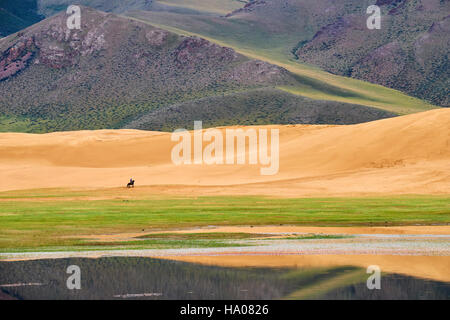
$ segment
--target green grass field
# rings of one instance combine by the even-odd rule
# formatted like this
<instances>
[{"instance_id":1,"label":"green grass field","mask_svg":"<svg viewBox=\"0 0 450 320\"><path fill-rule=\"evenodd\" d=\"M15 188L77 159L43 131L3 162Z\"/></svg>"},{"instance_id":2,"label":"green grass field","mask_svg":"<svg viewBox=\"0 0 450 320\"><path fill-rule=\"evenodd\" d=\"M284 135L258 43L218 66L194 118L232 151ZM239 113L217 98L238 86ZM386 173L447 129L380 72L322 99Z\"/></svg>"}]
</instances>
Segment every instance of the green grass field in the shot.
<instances>
[{"instance_id":1,"label":"green grass field","mask_svg":"<svg viewBox=\"0 0 450 320\"><path fill-rule=\"evenodd\" d=\"M279 88L294 94L318 100L327 100L358 104L378 108L402 115L433 109L437 107L427 102L407 95L399 91L359 80L335 75L324 71L316 67L300 63L295 59L291 52L292 48L298 43L299 35L295 32L285 32L281 35L269 33L263 29L257 28L250 22L244 20L234 19L223 21L216 17L162 12L132 12L127 14L133 19L182 35L198 36L221 45L231 47L240 53L248 57L265 61L283 67L297 76L301 84L294 87L281 87Z\"/></svg>"},{"instance_id":2,"label":"green grass field","mask_svg":"<svg viewBox=\"0 0 450 320\"><path fill-rule=\"evenodd\" d=\"M227 237L220 235L201 237L192 235L185 238L167 234L167 230L198 227L240 225L244 226L271 225L342 226L426 225L450 223L450 196L415 196L364 198L323 198L281 199L262 197L178 197L141 195L128 198L115 189L86 192L69 192L61 190L43 190L0 193L0 252L22 251L85 250L104 249L120 245L116 243L86 242L80 236L131 232L142 233L159 230L163 235L146 238L136 238L137 243L129 242L126 248L208 247L227 246L226 241L253 237L231 234Z\"/></svg>"}]
</instances>

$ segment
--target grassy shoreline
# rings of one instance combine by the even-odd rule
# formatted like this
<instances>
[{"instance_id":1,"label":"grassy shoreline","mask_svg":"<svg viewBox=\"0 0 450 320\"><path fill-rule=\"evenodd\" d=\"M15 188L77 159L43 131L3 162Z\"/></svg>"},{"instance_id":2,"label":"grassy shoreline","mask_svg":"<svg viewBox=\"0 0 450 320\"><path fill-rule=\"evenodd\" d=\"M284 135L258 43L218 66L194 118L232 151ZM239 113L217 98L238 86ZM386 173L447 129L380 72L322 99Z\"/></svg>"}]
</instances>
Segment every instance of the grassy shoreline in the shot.
<instances>
[{"instance_id":1,"label":"grassy shoreline","mask_svg":"<svg viewBox=\"0 0 450 320\"><path fill-rule=\"evenodd\" d=\"M159 231L163 234L169 230L216 226L249 226L278 225L317 226L385 226L408 225L448 225L450 221L450 196L410 196L347 198L314 198L284 199L261 197L218 196L214 197L177 197L146 195L136 195L132 198L120 198L119 194L111 190L99 190L91 192L70 192L62 190L37 190L33 191L0 193L0 252L11 250L41 250L41 248L60 247L74 248L80 245L80 237L90 235L151 232ZM247 237L231 234L227 236L205 238L183 238L139 239L139 241L149 241L150 247L172 245L174 241L183 246L190 241L192 246L222 246L224 241ZM98 196L100 200L91 200ZM210 244L201 243L210 241Z\"/></svg>"}]
</instances>

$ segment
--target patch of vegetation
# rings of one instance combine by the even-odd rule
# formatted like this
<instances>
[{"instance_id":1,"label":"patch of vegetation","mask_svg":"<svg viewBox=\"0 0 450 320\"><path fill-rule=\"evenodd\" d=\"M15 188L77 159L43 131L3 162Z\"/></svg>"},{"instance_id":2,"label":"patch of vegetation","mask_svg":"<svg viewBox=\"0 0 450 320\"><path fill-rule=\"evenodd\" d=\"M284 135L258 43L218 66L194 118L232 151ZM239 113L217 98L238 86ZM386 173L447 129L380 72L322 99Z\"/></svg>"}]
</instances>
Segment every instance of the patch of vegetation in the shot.
<instances>
[{"instance_id":1,"label":"patch of vegetation","mask_svg":"<svg viewBox=\"0 0 450 320\"><path fill-rule=\"evenodd\" d=\"M351 238L354 236L348 235L337 235L319 234L306 234L308 235L295 236L291 236L283 238L272 238L269 240L308 240L327 239L344 239Z\"/></svg>"},{"instance_id":2,"label":"patch of vegetation","mask_svg":"<svg viewBox=\"0 0 450 320\"><path fill-rule=\"evenodd\" d=\"M184 8L192 10L199 13L203 13L205 12L225 15L230 12L240 8L244 6L248 2L245 0L156 0L156 4L161 4L178 8Z\"/></svg>"},{"instance_id":3,"label":"patch of vegetation","mask_svg":"<svg viewBox=\"0 0 450 320\"><path fill-rule=\"evenodd\" d=\"M79 0L75 2L71 0L39 0L39 13L49 17L67 9L67 7L73 4L81 5L90 7L102 11L107 12L122 13L126 11L133 10L146 10L151 8L153 1L143 0Z\"/></svg>"},{"instance_id":4,"label":"patch of vegetation","mask_svg":"<svg viewBox=\"0 0 450 320\"><path fill-rule=\"evenodd\" d=\"M10 116L0 115L0 132L28 132L32 131L32 124L33 122L29 119L24 117Z\"/></svg>"},{"instance_id":5,"label":"patch of vegetation","mask_svg":"<svg viewBox=\"0 0 450 320\"><path fill-rule=\"evenodd\" d=\"M204 128L234 125L299 124L354 124L396 116L396 114L382 110L358 105L328 101L315 100L298 96L275 88L264 88L199 99L170 106L152 111L126 124L123 128L128 128L148 130L172 131L178 128L193 129L194 120L202 119Z\"/></svg>"},{"instance_id":6,"label":"patch of vegetation","mask_svg":"<svg viewBox=\"0 0 450 320\"><path fill-rule=\"evenodd\" d=\"M90 241L74 240L68 241L63 245L59 245L43 246L38 248L34 247L26 247L7 249L1 252L8 253L17 253L36 252L38 250L42 252L81 251L128 250L166 249L208 248L237 247L251 246L249 244L212 240L174 240L152 239L150 240L122 241Z\"/></svg>"},{"instance_id":7,"label":"patch of vegetation","mask_svg":"<svg viewBox=\"0 0 450 320\"><path fill-rule=\"evenodd\" d=\"M160 239L148 239L144 240L128 241L104 242L98 242L94 241L90 242L85 242L79 245L88 248L97 248L101 247L109 250L114 249L165 249L188 248L204 248L227 247L246 246L243 244L226 242L222 241L210 240L182 240L166 239L168 240Z\"/></svg>"},{"instance_id":8,"label":"patch of vegetation","mask_svg":"<svg viewBox=\"0 0 450 320\"><path fill-rule=\"evenodd\" d=\"M80 243L76 238L83 235L110 234L132 232L136 233L195 227L241 225L278 225L282 224L312 226L373 226L450 224L450 198L446 196L418 196L363 198L324 198L278 199L262 197L205 197L191 198L154 196L130 198L129 200L117 199L122 191L99 191L91 191L90 198L74 198L64 190L60 192L67 200L59 197L54 200L44 200L37 198L13 198L9 199L1 192L0 211L0 251L27 249L38 251L48 247L70 247ZM202 241L199 239L174 239L174 241ZM205 239L205 241L221 241L226 239L219 236L219 239ZM98 200L88 200L93 198L102 196L110 199ZM30 196L29 190L25 195Z\"/></svg>"}]
</instances>

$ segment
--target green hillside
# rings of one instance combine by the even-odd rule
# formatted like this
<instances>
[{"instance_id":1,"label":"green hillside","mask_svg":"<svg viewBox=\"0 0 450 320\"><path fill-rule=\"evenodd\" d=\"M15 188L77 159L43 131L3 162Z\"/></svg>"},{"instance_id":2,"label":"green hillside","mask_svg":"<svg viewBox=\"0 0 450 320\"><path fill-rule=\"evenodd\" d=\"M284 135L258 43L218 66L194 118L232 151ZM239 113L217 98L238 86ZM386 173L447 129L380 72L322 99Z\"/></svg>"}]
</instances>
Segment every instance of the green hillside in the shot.
<instances>
[{"instance_id":1,"label":"green hillside","mask_svg":"<svg viewBox=\"0 0 450 320\"><path fill-rule=\"evenodd\" d=\"M79 0L74 2L73 0L38 0L38 9L39 13L47 17L49 17L67 9L67 7L73 4L81 5L90 7L101 11L118 13L122 13L129 10L146 10L151 8L153 0Z\"/></svg>"},{"instance_id":2,"label":"green hillside","mask_svg":"<svg viewBox=\"0 0 450 320\"><path fill-rule=\"evenodd\" d=\"M395 116L395 114L379 109L331 101L315 100L291 94L275 88L262 88L224 95L208 97L178 104L155 110L141 116L127 124L124 128L150 130L172 131L179 128L193 129L194 120L203 120L203 128L236 125L295 124L351 124L365 122Z\"/></svg>"},{"instance_id":3,"label":"green hillside","mask_svg":"<svg viewBox=\"0 0 450 320\"><path fill-rule=\"evenodd\" d=\"M308 20L308 14L320 12L325 0L319 1L305 12L297 10L291 18L272 24L263 22L281 18L287 11L276 6L270 11L258 1L241 3L232 0L206 5L203 0L164 0L144 3L156 11L131 11L124 17L83 7L83 29L65 36L65 13L61 13L0 41L0 92L0 131L43 132L71 130L134 127L151 130L170 130L176 127L190 127L193 120L204 119L207 126L244 124L296 123L345 124L369 121L392 116L429 110L435 106L395 90L354 79L331 74L313 66L300 63L295 58L299 37L311 37L327 19ZM122 11L141 7L143 2L112 2L105 9ZM48 7L63 5L63 0L43 0L39 3ZM103 7L107 4L101 0L89 4ZM239 7L244 7L224 16L222 12ZM345 8L340 6L334 15L342 13ZM305 28L294 28L300 22Z\"/></svg>"},{"instance_id":4,"label":"green hillside","mask_svg":"<svg viewBox=\"0 0 450 320\"><path fill-rule=\"evenodd\" d=\"M252 0L78 0L76 4L90 7L101 11L117 13L121 13L133 10L147 10L191 13L223 15L242 7ZM65 10L70 5L76 3L71 0L37 0L39 12L47 17L51 16Z\"/></svg>"},{"instance_id":5,"label":"green hillside","mask_svg":"<svg viewBox=\"0 0 450 320\"><path fill-rule=\"evenodd\" d=\"M345 11L344 15L335 19L331 24L322 26L318 32L310 39L301 39L295 51L296 57L301 61L319 66L332 73L364 80L399 90L408 94L424 99L441 106L450 106L448 91L450 80L448 75L450 39L448 35L450 31L450 2L444 1L397 0L377 1L381 8L382 14L382 22L380 30L368 30L365 26L367 17L364 13L367 7L364 3Z\"/></svg>"},{"instance_id":6,"label":"green hillside","mask_svg":"<svg viewBox=\"0 0 450 320\"><path fill-rule=\"evenodd\" d=\"M123 1L83 0L79 3L107 12L123 13L178 33L195 34L234 48L239 52L253 58L263 59L271 63L277 64L302 77L309 85L279 89L314 99L322 99L361 104L380 108L400 114L404 114L430 109L431 104L385 88L391 87L441 105L448 105L446 89L450 81L445 72L448 67L448 38L444 35L449 22L444 18L448 2L430 1L426 6L418 7L418 0L405 5L402 1L380 1L387 26L375 34L365 31L358 33L353 31L354 26L341 28L341 21L355 21L364 25L366 4L356 0L347 0L337 3L332 0L320 0L313 2L302 0L249 1L245 0L152 0ZM369 61L376 59L376 49L392 40L401 42L401 56L376 63L385 63L384 70L374 70L375 66L363 61L365 55ZM70 4L70 0L38 0L39 12L47 16L63 10ZM328 43L325 49L316 46L314 42L325 35L330 28L341 30L345 35L335 34L323 40ZM416 42L423 42L420 55L421 67L412 57L416 54L409 48L421 45ZM350 76L386 86L382 87L333 75ZM403 69L396 74L390 74L395 68L388 64L398 60ZM344 89L346 94L335 94L336 89ZM349 98L349 91L356 94L358 98ZM318 66L335 74L324 72L313 65ZM439 35L441 28L444 34Z\"/></svg>"},{"instance_id":7,"label":"green hillside","mask_svg":"<svg viewBox=\"0 0 450 320\"><path fill-rule=\"evenodd\" d=\"M240 13L239 11L227 17L211 16L196 14L186 14L170 12L147 12L142 11L126 13L135 18L180 34L195 34L224 45L232 47L239 52L250 57L267 61L285 68L301 77L307 85L282 89L293 93L311 98L361 104L380 108L400 114L406 114L431 109L432 105L419 99L413 98L403 93L385 87L327 73L311 65L299 63L294 53L301 40L312 38L321 25L333 20L334 16L326 17L316 16L323 10L325 5L324 1L318 1L315 5L307 6L302 2L297 2L304 5L289 13L278 9L275 0L270 9L266 10L267 3L260 5L263 9ZM348 7L343 7L341 11L337 10L334 15L340 14ZM254 6L258 7L258 0L250 8ZM200 6L196 9L201 10Z\"/></svg>"},{"instance_id":8,"label":"green hillside","mask_svg":"<svg viewBox=\"0 0 450 320\"><path fill-rule=\"evenodd\" d=\"M221 125L287 123L323 123L340 124L370 121L396 115L379 109L369 109L360 103L350 104L342 103L366 99L363 94L294 74L278 66L242 55L230 48L221 46L198 37L178 35L132 19L83 7L83 25L81 30L74 30L66 37L66 14L62 13L47 19L25 30L20 34L8 36L0 41L0 50L3 54L0 61L3 67L0 71L0 131L42 132L129 127L134 126L151 130L169 130L175 126L186 127L191 125L193 120L203 119L211 125ZM288 93L290 89L316 90L343 97L342 102L310 100ZM178 113L171 114L164 110L172 110L173 106L179 106ZM153 121L143 123L142 119L150 115Z\"/></svg>"},{"instance_id":9,"label":"green hillside","mask_svg":"<svg viewBox=\"0 0 450 320\"><path fill-rule=\"evenodd\" d=\"M193 10L199 13L211 13L215 14L224 15L229 13L240 8L247 3L252 1L244 0L154 0L153 7L157 7L164 8L164 6L172 7L182 9L188 9ZM165 8L166 10L170 10L170 8Z\"/></svg>"}]
</instances>

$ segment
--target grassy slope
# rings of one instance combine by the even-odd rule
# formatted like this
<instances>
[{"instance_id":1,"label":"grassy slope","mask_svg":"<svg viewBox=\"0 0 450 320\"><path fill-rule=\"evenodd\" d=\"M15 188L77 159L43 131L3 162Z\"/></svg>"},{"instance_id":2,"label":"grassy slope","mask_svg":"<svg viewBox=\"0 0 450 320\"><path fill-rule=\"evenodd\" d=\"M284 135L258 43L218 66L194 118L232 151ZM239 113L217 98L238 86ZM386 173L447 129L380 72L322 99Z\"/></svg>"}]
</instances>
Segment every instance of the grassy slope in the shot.
<instances>
[{"instance_id":1,"label":"grassy slope","mask_svg":"<svg viewBox=\"0 0 450 320\"><path fill-rule=\"evenodd\" d=\"M125 63L122 57L131 55L136 46L130 38L124 40L130 45L121 47L115 58L107 58L101 54L92 61L87 61L72 70L50 70L41 66L32 66L20 75L0 84L0 91L4 90L5 94L0 99L0 108L3 112L0 122L0 131L45 132L66 130L110 128L120 128L131 121L156 109L188 101L194 101L205 97L217 99L227 94L235 94L239 91L248 92L251 101L251 92L256 86L240 85L238 88L223 82L186 88L207 78L211 80L219 73L215 62L209 64L205 59L201 60L204 65L196 64L203 70L194 77L188 72L178 72L171 62L162 59L168 55L151 51L151 61L161 59L160 65L166 69L162 71L148 69L143 75L134 72L136 66L127 59ZM424 106L422 102L392 90L351 79L331 75L315 68L302 65L288 58L287 49L298 40L294 35L278 38L269 35L258 29L254 29L247 23L233 19L223 28L217 25L214 17L209 15L191 15L145 12L144 14L161 18L174 16L172 23L176 23L179 18L183 25L191 18L192 29L201 26L203 31L214 35L214 41L220 42L221 37L244 54L253 58L259 58L285 67L294 73L296 78L291 84L279 85L278 89L294 94L318 100L326 100L333 101L331 110L335 110L336 101L374 107L401 114L423 111L431 106ZM244 124L291 123L295 120L275 119L273 114L264 114L253 112ZM239 119L226 119L217 119L212 125L235 124L243 124ZM10 88L29 88L28 83L34 83L34 89L25 93ZM80 70L78 81L67 80L67 76L72 74ZM189 33L172 27L162 26L178 33ZM346 113L351 106L346 105L341 107L340 113ZM323 101L312 103L313 109ZM261 84L256 87L267 88L268 84ZM337 123L335 118L325 123ZM353 123L348 118L341 123ZM15 107L11 109L11 101L15 101ZM211 27L203 28L207 21ZM360 122L373 120L371 117ZM258 107L255 102L252 108ZM153 126L144 129L155 129ZM105 79L101 83L98 78ZM112 90L116 94L111 96ZM181 127L187 126L184 122Z\"/></svg>"},{"instance_id":2,"label":"grassy slope","mask_svg":"<svg viewBox=\"0 0 450 320\"><path fill-rule=\"evenodd\" d=\"M75 3L103 11L116 13L125 12L129 10L137 10L156 9L163 8L167 10L174 9L178 9L178 11L193 12L213 14L226 14L234 10L241 8L247 1L245 0L155 0L151 1L145 0L79 0ZM71 0L38 0L39 4L39 11L47 17L55 14L58 12L63 11L74 2Z\"/></svg>"},{"instance_id":3,"label":"grassy slope","mask_svg":"<svg viewBox=\"0 0 450 320\"><path fill-rule=\"evenodd\" d=\"M190 9L201 12L201 11L211 13L222 14L226 14L237 9L241 8L247 1L243 0L156 0L157 3L170 6Z\"/></svg>"},{"instance_id":4,"label":"grassy slope","mask_svg":"<svg viewBox=\"0 0 450 320\"><path fill-rule=\"evenodd\" d=\"M147 45L146 31L154 30L151 26L126 19L113 16L105 17L93 10L84 10L85 20L92 24L80 32L80 37L85 37L89 28L95 28L100 20L112 24L105 33L105 49L95 53L89 58L79 58L79 52L72 49L66 41L54 42L66 49L65 57L75 57L71 65L56 69L41 65L32 64L18 75L0 83L0 131L48 132L53 131L85 129L119 128L130 119L160 107L211 96L272 85L270 79L258 81L257 67L251 68L244 76L255 76L248 80L239 75L238 68L249 60L221 48L209 47L208 43L203 43L186 50L194 56L188 56L187 62L178 62L178 53L182 58L184 39L174 34L168 34L161 45ZM41 35L53 21L59 21L55 16L25 31L27 36L45 37ZM17 37L13 35L0 42L0 51L5 50L17 41ZM230 79L230 73L238 72L237 80Z\"/></svg>"},{"instance_id":5,"label":"grassy slope","mask_svg":"<svg viewBox=\"0 0 450 320\"><path fill-rule=\"evenodd\" d=\"M190 15L162 12L132 12L127 15L134 18L171 31L179 34L200 36L214 42L231 47L240 53L252 58L263 60L283 67L297 75L305 83L298 86L280 88L289 92L315 99L336 101L360 104L379 108L400 114L407 114L427 110L434 107L430 104L419 99L413 98L395 90L353 79L330 74L315 67L302 64L296 61L290 51L298 41L298 35L292 34L283 34L283 36L275 36L263 30L255 28L253 24L244 20L235 19L226 19L215 17L196 15Z\"/></svg>"},{"instance_id":6,"label":"grassy slope","mask_svg":"<svg viewBox=\"0 0 450 320\"><path fill-rule=\"evenodd\" d=\"M85 0L86 4L101 10L121 13L132 10L150 10L155 12L146 15L153 22L201 34L236 46L244 50L248 48L248 53L281 63L293 62L294 52L310 41L321 28L337 21L341 18L365 13L367 5L357 0L346 0L338 3L328 0L323 0L312 3L305 0L274 0L253 6L226 19L218 18L242 7L250 0L155 0L151 5L142 1L125 1ZM432 23L445 16L436 12L436 3L426 5L426 10L414 8L421 2L411 1L407 5L409 12L395 15L386 15L385 28L374 37L360 39L361 35L350 28L349 38L337 39L330 38L328 48L302 52L302 60L318 66L337 74L346 75L353 69L353 77L408 92L416 96L439 102L445 100L445 68L436 68L441 62L439 58L445 50L445 41L439 43L440 35L435 35L431 45L426 43L424 47L430 46L437 50L423 50L417 61L412 58L415 54L410 50L416 37L429 29ZM402 73L396 77L387 76L381 72L374 72L365 65L360 66L359 62L365 55L378 47L391 41L397 38L408 51L401 58L407 65ZM410 100L406 97L371 86L362 85L343 80L321 74L321 81L339 81L338 85L350 86L351 90L361 86L367 96L377 95L381 97L377 103L394 104L406 104L405 108L400 108L399 113L409 113L422 109L421 102ZM325 93L304 88L300 91L288 87L288 90L312 97L319 96L319 99L331 98ZM40 0L43 5L67 3L71 0ZM293 68L307 76L308 71L295 62ZM399 4L383 6L383 15ZM417 66L421 60L427 61L423 68ZM361 41L365 43L364 47L358 46ZM387 74L391 68L385 66ZM316 46L320 47L321 39ZM401 1L399 7L403 7Z\"/></svg>"},{"instance_id":7,"label":"grassy slope","mask_svg":"<svg viewBox=\"0 0 450 320\"><path fill-rule=\"evenodd\" d=\"M64 54L69 61L66 66L57 69L41 64L32 64L18 75L0 83L0 131L17 131L38 133L69 130L119 128L144 115L178 104L192 105L200 99L205 99L203 111L216 107L215 111L207 113L211 117L204 118L204 113L193 110L178 122L166 120L177 128L192 125L192 119L213 120L211 126L219 125L287 123L315 123L344 124L370 121L395 115L357 105L345 105L335 102L313 101L273 88L282 85L293 88L310 87L350 98L363 98L360 94L340 89L315 80L294 75L273 66L262 67L241 55L236 55L229 50L197 40L199 48L191 44L186 50L179 47L186 41L175 34L169 34L160 46L148 46L146 32L155 30L152 26L117 16L104 16L96 11L85 9L83 15L90 24L81 31L79 36L83 39L89 30L94 29L102 21L110 24L104 35L106 40L104 49L87 57L79 58L79 52L71 49L75 44L71 42L55 40L61 48L65 48ZM26 30L26 36L39 38L54 37L48 34L48 25L54 23L59 24L57 15ZM12 35L0 43L1 51L17 42L17 36ZM232 109L252 111L240 116L230 113L229 103L233 103ZM149 130L161 129L158 120L155 125L142 127ZM182 63L177 60L188 52L187 61ZM265 95L263 102L256 88ZM239 99L228 99L227 97L240 95ZM45 46L37 55L45 52ZM172 114L172 120L179 114ZM219 111L217 105L223 106Z\"/></svg>"},{"instance_id":8,"label":"grassy slope","mask_svg":"<svg viewBox=\"0 0 450 320\"><path fill-rule=\"evenodd\" d=\"M80 0L76 1L70 0L38 0L39 13L47 17L49 17L67 9L67 7L73 4L87 6L101 11L118 13L127 11L128 10L145 10L151 8L151 3L147 0Z\"/></svg>"},{"instance_id":9,"label":"grassy slope","mask_svg":"<svg viewBox=\"0 0 450 320\"><path fill-rule=\"evenodd\" d=\"M314 100L271 88L264 88L229 94L219 95L181 103L152 111L126 124L124 128L147 130L172 131L178 128L192 129L195 120L202 119L204 128L233 125L237 124L244 125L285 124L336 124L340 125L366 122L395 116L395 114L378 109L358 105L354 105L332 101Z\"/></svg>"},{"instance_id":10,"label":"grassy slope","mask_svg":"<svg viewBox=\"0 0 450 320\"><path fill-rule=\"evenodd\" d=\"M59 190L42 190L0 193L0 251L23 250L44 250L68 248L96 249L81 243L78 239L66 237L83 235L146 231L218 225L277 225L281 224L326 226L422 224L449 223L450 199L446 196L410 196L390 198L382 197L374 198L282 199L258 197L191 197L143 196L127 198L123 191L117 189L85 192L71 192ZM224 238L219 236L217 239L191 239L190 246L221 246ZM151 248L169 246L168 239L149 239L147 246ZM179 239L170 239L178 242L171 245L182 245ZM96 198L104 200L92 200Z\"/></svg>"},{"instance_id":11,"label":"grassy slope","mask_svg":"<svg viewBox=\"0 0 450 320\"><path fill-rule=\"evenodd\" d=\"M438 105L448 106L448 88L449 84L448 75L445 70L449 69L448 54L448 48L450 44L447 34L449 30L449 19L445 19L450 9L450 3L443 1L430 1L413 0L409 1L389 1L394 4L382 5L382 28L373 32L358 27L365 24L365 12L367 4L363 2L360 6L350 5L342 13L342 20L336 18L332 24L325 27L313 38L305 39L309 42L300 41L296 55L301 61L319 66L325 70L333 73L367 81L396 89L416 97L421 98ZM354 0L343 0L349 4ZM387 13L393 11L397 13ZM276 2L281 0L272 0Z\"/></svg>"},{"instance_id":12,"label":"grassy slope","mask_svg":"<svg viewBox=\"0 0 450 320\"><path fill-rule=\"evenodd\" d=\"M17 117L15 116L6 116L0 115L0 132L28 132L32 124L32 122L30 119Z\"/></svg>"}]
</instances>

